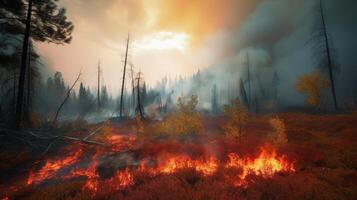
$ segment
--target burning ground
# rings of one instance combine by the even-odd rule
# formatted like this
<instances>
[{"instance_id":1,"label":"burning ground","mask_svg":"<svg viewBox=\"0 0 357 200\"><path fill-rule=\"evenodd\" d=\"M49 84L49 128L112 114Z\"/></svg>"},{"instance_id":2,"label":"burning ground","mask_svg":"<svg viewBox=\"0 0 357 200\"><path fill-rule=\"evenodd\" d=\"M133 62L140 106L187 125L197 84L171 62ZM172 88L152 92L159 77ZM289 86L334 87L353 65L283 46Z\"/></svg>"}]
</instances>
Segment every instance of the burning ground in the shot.
<instances>
[{"instance_id":1,"label":"burning ground","mask_svg":"<svg viewBox=\"0 0 357 200\"><path fill-rule=\"evenodd\" d=\"M162 138L148 139L137 135L137 122L133 121L122 123L109 123L93 125L90 129L103 128L92 139L109 145L104 146L90 145L79 143L64 144L42 157L34 159L29 152L13 153L6 151L1 153L1 198L16 199L208 199L353 199L356 195L357 166L356 153L356 115L345 115L323 116L299 114L280 114L279 119L283 120L288 141L284 144L274 143L271 139L271 134L276 131L270 122L271 116L249 116L241 142L223 135L221 126L228 120L224 117L204 118L203 133L186 138L172 139ZM159 122L143 121L143 126L148 127ZM78 132L79 136L84 133Z\"/></svg>"}]
</instances>

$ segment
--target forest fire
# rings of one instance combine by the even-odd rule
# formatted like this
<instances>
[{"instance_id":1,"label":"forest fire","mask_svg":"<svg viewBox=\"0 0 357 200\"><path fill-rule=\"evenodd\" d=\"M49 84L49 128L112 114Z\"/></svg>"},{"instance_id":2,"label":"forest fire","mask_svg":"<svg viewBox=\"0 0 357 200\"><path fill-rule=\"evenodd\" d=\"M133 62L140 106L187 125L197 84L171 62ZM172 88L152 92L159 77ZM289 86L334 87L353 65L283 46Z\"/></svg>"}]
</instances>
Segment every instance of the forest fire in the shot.
<instances>
[{"instance_id":1,"label":"forest fire","mask_svg":"<svg viewBox=\"0 0 357 200\"><path fill-rule=\"evenodd\" d=\"M247 186L247 181L248 175L253 175L265 178L269 178L273 176L277 173L284 172L290 173L295 171L294 163L289 161L285 155L279 156L274 149L262 148L257 157L245 156L241 156L236 153L231 153L226 156L228 161L221 161L216 157L212 155L206 156L193 157L188 154L176 153L178 154L159 153L155 158L144 158L137 161L130 166L125 166L121 168L114 168L113 174L109 177L103 178L99 169L110 151L113 154L121 154L118 148L109 147L111 149L106 151L96 146L95 151L90 160L89 164L85 165L85 156L83 149L68 154L68 156L61 159L55 160L48 159L40 170L31 172L27 181L27 185L39 184L46 181L60 179L84 179L85 181L81 189L91 191L93 195L109 190L113 191L122 190L135 184L136 175L141 174L149 178L153 178L159 175L168 175L176 173L182 170L191 169L203 177L212 176L220 170L229 169L237 170L232 178L230 178L226 181L235 186ZM135 141L132 137L115 137L114 141L115 147L132 146L131 144ZM68 175L61 176L59 173L63 169L67 169L62 171L68 171Z\"/></svg>"}]
</instances>

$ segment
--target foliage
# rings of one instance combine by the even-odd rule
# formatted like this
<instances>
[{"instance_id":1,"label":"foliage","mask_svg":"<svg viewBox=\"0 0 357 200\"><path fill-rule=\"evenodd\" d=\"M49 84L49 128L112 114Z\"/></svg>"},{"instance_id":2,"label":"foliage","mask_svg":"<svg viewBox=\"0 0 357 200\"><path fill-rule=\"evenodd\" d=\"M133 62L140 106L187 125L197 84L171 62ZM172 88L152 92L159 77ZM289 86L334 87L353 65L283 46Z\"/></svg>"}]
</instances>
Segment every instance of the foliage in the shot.
<instances>
[{"instance_id":1,"label":"foliage","mask_svg":"<svg viewBox=\"0 0 357 200\"><path fill-rule=\"evenodd\" d=\"M239 140L241 142L242 137L243 133L243 127L246 123L247 119L247 113L246 109L240 101L241 100L237 99L232 101L231 105L226 107L224 111L226 116L228 117L228 121L227 123L223 125L223 128L225 133L228 137L232 137Z\"/></svg>"},{"instance_id":2,"label":"foliage","mask_svg":"<svg viewBox=\"0 0 357 200\"><path fill-rule=\"evenodd\" d=\"M194 135L201 134L203 130L203 126L202 119L200 113L195 109L198 103L198 99L196 95L192 95L190 99L186 102L184 98L179 98L177 105L178 109L177 110L167 114L162 121L154 126L150 132L152 132L153 136L160 137L160 136L172 139L184 139L185 137Z\"/></svg>"},{"instance_id":3,"label":"foliage","mask_svg":"<svg viewBox=\"0 0 357 200\"><path fill-rule=\"evenodd\" d=\"M283 120L278 117L274 117L269 120L271 126L273 127L274 131L271 135L271 139L272 139L274 143L279 144L277 145L286 144L288 141L287 136L285 132L285 125L283 121Z\"/></svg>"},{"instance_id":4,"label":"foliage","mask_svg":"<svg viewBox=\"0 0 357 200\"><path fill-rule=\"evenodd\" d=\"M316 71L311 74L304 75L299 78L296 84L296 88L298 91L307 95L306 104L317 107L322 105L322 98L325 91L329 86L329 81L323 77L323 76L320 72Z\"/></svg>"},{"instance_id":5,"label":"foliage","mask_svg":"<svg viewBox=\"0 0 357 200\"><path fill-rule=\"evenodd\" d=\"M31 34L31 38L36 41L45 42L49 42L57 44L68 43L71 41L72 37L71 35L73 31L74 27L72 23L67 19L66 14L66 9L58 7L57 0L32 0L32 13ZM1 23L6 25L10 28L14 29L18 29L17 34L20 32L23 33L24 26L26 22L24 19L26 19L27 13L28 1L18 0L12 0L10 1L6 0L0 2L1 7L0 14L1 17L7 19L1 22Z\"/></svg>"}]
</instances>

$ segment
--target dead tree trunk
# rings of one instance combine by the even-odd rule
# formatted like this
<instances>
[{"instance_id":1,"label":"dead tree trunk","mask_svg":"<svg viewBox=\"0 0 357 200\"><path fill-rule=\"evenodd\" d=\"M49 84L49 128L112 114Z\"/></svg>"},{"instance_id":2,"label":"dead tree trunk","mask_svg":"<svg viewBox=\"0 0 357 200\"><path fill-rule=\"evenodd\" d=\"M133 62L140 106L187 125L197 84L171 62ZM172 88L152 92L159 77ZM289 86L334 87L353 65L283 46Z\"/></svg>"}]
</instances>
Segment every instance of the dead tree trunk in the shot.
<instances>
[{"instance_id":1,"label":"dead tree trunk","mask_svg":"<svg viewBox=\"0 0 357 200\"><path fill-rule=\"evenodd\" d=\"M97 91L97 111L101 110L100 109L100 105L101 107L100 102L100 72L101 74L100 69L100 60L98 63L98 75L97 80L98 78L97 83L97 88L98 86Z\"/></svg>"},{"instance_id":2,"label":"dead tree trunk","mask_svg":"<svg viewBox=\"0 0 357 200\"><path fill-rule=\"evenodd\" d=\"M123 76L122 83L121 91L120 104L120 118L122 118L123 108L123 97L124 89L125 81L126 69L127 61L128 53L129 41L130 39L129 35L128 35L126 47L126 51L125 55L124 66Z\"/></svg>"},{"instance_id":3,"label":"dead tree trunk","mask_svg":"<svg viewBox=\"0 0 357 200\"><path fill-rule=\"evenodd\" d=\"M30 34L31 23L32 9L32 0L28 0L28 7L26 23L24 38L22 50L22 54L21 63L20 73L18 89L17 101L15 117L15 127L18 128L20 127L22 121L23 107L23 100L24 92L25 78L27 59L28 53L28 49Z\"/></svg>"},{"instance_id":4,"label":"dead tree trunk","mask_svg":"<svg viewBox=\"0 0 357 200\"><path fill-rule=\"evenodd\" d=\"M331 52L328 37L327 29L325 21L325 17L322 2L322 0L320 0L320 11L322 24L322 28L325 45L326 50L326 54L328 63L328 67L329 77L331 85L331 90L333 98L335 110L338 110L338 105L337 101L335 85L332 66Z\"/></svg>"},{"instance_id":5,"label":"dead tree trunk","mask_svg":"<svg viewBox=\"0 0 357 200\"><path fill-rule=\"evenodd\" d=\"M134 71L133 67L134 68L133 64L130 64L130 73L131 79L132 93L131 106L130 106L134 113L135 113L135 82L134 75Z\"/></svg>"},{"instance_id":6,"label":"dead tree trunk","mask_svg":"<svg viewBox=\"0 0 357 200\"><path fill-rule=\"evenodd\" d=\"M137 82L137 106L136 110L139 111L140 116L143 120L144 117L142 109L141 101L140 96L140 86L141 72L138 73Z\"/></svg>"}]
</instances>

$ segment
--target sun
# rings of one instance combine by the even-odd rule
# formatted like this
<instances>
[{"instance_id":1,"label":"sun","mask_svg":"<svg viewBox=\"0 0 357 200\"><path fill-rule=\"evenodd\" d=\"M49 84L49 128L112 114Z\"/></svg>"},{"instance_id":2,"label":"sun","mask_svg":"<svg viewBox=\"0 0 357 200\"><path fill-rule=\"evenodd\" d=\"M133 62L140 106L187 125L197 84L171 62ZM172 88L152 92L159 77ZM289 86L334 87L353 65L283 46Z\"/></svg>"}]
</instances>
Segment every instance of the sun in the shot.
<instances>
[{"instance_id":1,"label":"sun","mask_svg":"<svg viewBox=\"0 0 357 200\"><path fill-rule=\"evenodd\" d=\"M134 47L138 50L142 51L159 50L177 50L183 52L187 50L190 38L191 37L187 34L182 32L174 32L160 31L162 32L158 32L152 33L134 42Z\"/></svg>"}]
</instances>

